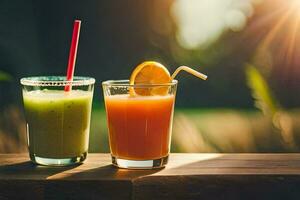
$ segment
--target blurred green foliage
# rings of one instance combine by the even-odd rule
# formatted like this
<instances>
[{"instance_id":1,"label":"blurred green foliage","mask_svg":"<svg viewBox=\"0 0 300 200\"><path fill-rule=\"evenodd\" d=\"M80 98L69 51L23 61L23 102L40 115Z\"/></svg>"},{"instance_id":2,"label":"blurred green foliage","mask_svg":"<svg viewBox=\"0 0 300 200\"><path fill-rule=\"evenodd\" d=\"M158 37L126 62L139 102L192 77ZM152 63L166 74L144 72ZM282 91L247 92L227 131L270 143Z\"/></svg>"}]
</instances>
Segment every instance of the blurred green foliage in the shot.
<instances>
[{"instance_id":1,"label":"blurred green foliage","mask_svg":"<svg viewBox=\"0 0 300 200\"><path fill-rule=\"evenodd\" d=\"M11 81L12 80L12 76L7 73L6 73L2 71L0 71L0 81Z\"/></svg>"},{"instance_id":2,"label":"blurred green foliage","mask_svg":"<svg viewBox=\"0 0 300 200\"><path fill-rule=\"evenodd\" d=\"M246 72L247 82L252 92L252 95L255 101L254 103L256 107L260 109L264 114L272 116L279 110L280 106L276 99L274 97L270 88L269 87L267 82L262 75L253 65L249 64L247 64Z\"/></svg>"}]
</instances>

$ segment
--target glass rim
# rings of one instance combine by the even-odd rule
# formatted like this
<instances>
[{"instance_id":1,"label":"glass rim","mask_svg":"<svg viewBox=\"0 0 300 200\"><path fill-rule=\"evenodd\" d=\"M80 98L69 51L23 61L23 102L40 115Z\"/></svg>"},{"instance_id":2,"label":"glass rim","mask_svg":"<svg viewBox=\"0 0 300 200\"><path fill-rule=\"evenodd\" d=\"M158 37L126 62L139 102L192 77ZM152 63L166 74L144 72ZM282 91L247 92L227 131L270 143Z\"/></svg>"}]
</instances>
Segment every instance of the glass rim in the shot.
<instances>
[{"instance_id":1,"label":"glass rim","mask_svg":"<svg viewBox=\"0 0 300 200\"><path fill-rule=\"evenodd\" d=\"M130 85L129 80L110 80L104 81L102 82L102 86L113 86L130 87L157 87L168 86L172 86L177 85L178 81L174 79L173 81L172 79L172 82L160 84L150 84L152 83L146 84L131 84Z\"/></svg>"},{"instance_id":2,"label":"glass rim","mask_svg":"<svg viewBox=\"0 0 300 200\"><path fill-rule=\"evenodd\" d=\"M68 85L77 86L91 85L95 83L95 79L91 77L79 76L74 76L72 81L68 81L66 80L66 76L33 76L29 77L25 77L20 79L20 83L25 86L64 86Z\"/></svg>"}]
</instances>

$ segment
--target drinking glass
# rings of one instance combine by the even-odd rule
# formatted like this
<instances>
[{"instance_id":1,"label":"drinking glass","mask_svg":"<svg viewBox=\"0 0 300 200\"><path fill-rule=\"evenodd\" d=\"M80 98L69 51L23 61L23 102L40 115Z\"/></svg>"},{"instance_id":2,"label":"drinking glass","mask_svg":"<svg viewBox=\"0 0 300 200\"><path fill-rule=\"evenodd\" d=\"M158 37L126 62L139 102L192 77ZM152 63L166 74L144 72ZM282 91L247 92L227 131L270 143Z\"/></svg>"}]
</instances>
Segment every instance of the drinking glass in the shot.
<instances>
[{"instance_id":1,"label":"drinking glass","mask_svg":"<svg viewBox=\"0 0 300 200\"><path fill-rule=\"evenodd\" d=\"M113 164L121 168L144 169L148 169L164 167L167 163L170 150L173 114L177 85L177 81L173 80L171 83L163 84L154 84L130 85L128 80L111 80L102 83L103 88L108 127L110 148ZM151 94L151 91L160 91L161 95L150 95L146 96L136 95L131 95L141 90Z\"/></svg>"},{"instance_id":2,"label":"drinking glass","mask_svg":"<svg viewBox=\"0 0 300 200\"><path fill-rule=\"evenodd\" d=\"M73 81L67 81L65 77L59 76L41 76L39 77L27 77L20 80L22 87L23 98L25 114L28 143L30 159L35 163L45 165L51 165L60 166L69 165L82 162L86 159L88 148L90 121L93 93L95 79L88 77L74 77ZM73 88L69 91L65 91L65 86Z\"/></svg>"}]
</instances>

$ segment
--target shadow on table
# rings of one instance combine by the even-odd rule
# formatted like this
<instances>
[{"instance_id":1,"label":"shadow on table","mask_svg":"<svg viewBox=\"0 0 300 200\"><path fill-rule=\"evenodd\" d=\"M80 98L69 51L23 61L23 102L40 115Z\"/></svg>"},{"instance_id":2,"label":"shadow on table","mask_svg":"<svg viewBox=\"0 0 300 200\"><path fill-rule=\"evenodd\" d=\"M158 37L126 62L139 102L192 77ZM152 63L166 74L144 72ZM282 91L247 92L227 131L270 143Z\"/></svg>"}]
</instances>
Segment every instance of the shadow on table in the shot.
<instances>
[{"instance_id":1,"label":"shadow on table","mask_svg":"<svg viewBox=\"0 0 300 200\"><path fill-rule=\"evenodd\" d=\"M105 180L103 179L110 180L133 180L133 179L149 175L154 174L160 171L162 169L146 170L136 170L120 169L110 164L108 165L102 166L95 168L91 169L83 170L77 173L73 173L69 176L64 179L87 180L99 180L97 179Z\"/></svg>"},{"instance_id":2,"label":"shadow on table","mask_svg":"<svg viewBox=\"0 0 300 200\"><path fill-rule=\"evenodd\" d=\"M80 165L76 165L64 167L56 167L42 166L36 165L30 161L24 161L26 162L22 162L13 164L4 165L0 166L0 170L1 172L0 176L4 177L2 176L12 177L12 176L24 178L28 177L30 179L46 179L49 177L62 172L75 168Z\"/></svg>"},{"instance_id":3,"label":"shadow on table","mask_svg":"<svg viewBox=\"0 0 300 200\"><path fill-rule=\"evenodd\" d=\"M77 199L99 199L101 196L101 199L132 199L133 191L134 180L135 180L148 175L156 173L161 170L133 170L119 169L110 164L106 165L96 166L93 168L89 168L85 169L84 170L85 166L80 167L75 173L69 173L69 176L64 177L61 181L61 185L58 185L55 189L55 194L59 194L64 199L69 199L66 197L71 197ZM63 184L68 182L68 188ZM52 192L48 194L54 194Z\"/></svg>"}]
</instances>

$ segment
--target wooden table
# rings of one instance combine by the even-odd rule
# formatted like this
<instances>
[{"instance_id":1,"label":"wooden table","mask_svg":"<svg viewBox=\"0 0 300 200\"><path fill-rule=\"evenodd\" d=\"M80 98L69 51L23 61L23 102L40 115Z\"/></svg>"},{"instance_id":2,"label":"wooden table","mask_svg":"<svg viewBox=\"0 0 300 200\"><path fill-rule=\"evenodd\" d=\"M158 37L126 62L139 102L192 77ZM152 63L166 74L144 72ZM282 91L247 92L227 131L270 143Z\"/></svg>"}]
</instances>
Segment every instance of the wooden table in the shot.
<instances>
[{"instance_id":1,"label":"wooden table","mask_svg":"<svg viewBox=\"0 0 300 200\"><path fill-rule=\"evenodd\" d=\"M86 162L82 165L63 168L36 166L29 161L27 154L0 154L0 199L125 199L207 199L211 200L218 199L273 199L300 199L300 154L172 154L168 166L160 170L130 170L118 169L112 166L109 154L89 154Z\"/></svg>"}]
</instances>

